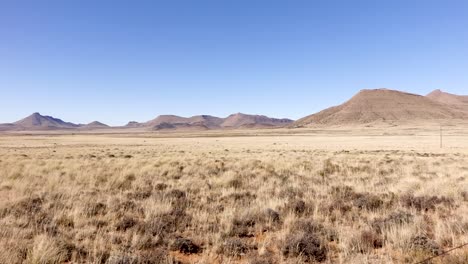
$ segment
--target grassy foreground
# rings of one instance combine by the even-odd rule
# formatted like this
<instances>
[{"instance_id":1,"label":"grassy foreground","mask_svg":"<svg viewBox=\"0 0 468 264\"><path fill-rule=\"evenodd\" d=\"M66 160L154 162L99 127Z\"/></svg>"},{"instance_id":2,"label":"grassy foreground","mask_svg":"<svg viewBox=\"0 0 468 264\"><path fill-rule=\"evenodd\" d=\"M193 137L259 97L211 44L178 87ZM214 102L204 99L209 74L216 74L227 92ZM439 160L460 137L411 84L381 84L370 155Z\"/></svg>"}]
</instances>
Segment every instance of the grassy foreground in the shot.
<instances>
[{"instance_id":1,"label":"grassy foreground","mask_svg":"<svg viewBox=\"0 0 468 264\"><path fill-rule=\"evenodd\" d=\"M468 242L468 161L467 148L455 148L457 140L452 140L453 147L445 151L416 146L410 138L326 137L312 139L298 136L186 138L156 138L81 135L77 136L9 136L0 138L0 263L305 263L413 263L438 254L447 249ZM468 263L468 247L431 261L433 263Z\"/></svg>"}]
</instances>

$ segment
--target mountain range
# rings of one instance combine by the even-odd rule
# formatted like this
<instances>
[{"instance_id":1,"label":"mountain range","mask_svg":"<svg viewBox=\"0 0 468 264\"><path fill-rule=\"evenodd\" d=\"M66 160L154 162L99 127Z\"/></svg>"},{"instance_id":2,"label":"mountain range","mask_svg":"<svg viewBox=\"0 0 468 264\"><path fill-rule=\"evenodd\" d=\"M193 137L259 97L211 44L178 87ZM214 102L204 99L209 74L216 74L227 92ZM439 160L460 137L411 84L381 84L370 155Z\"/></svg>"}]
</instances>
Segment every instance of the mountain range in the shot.
<instances>
[{"instance_id":1,"label":"mountain range","mask_svg":"<svg viewBox=\"0 0 468 264\"><path fill-rule=\"evenodd\" d=\"M183 128L188 129L204 129L202 130L213 129L240 128L257 128L278 127L285 126L292 123L294 120L272 118L261 115L251 115L240 113L236 113L223 118L207 115L198 115L187 118L173 115L161 115L154 119L144 123L131 122L126 126L133 127L146 127L152 130L175 129L179 129Z\"/></svg>"},{"instance_id":2,"label":"mountain range","mask_svg":"<svg viewBox=\"0 0 468 264\"><path fill-rule=\"evenodd\" d=\"M66 122L60 119L55 117L42 115L36 112L29 116L18 121L13 123L0 124L0 131L13 130L21 130L25 131L34 130L51 130L74 129L84 130L89 129L96 129L109 128L109 126L97 121L92 122L88 124L75 124L70 122Z\"/></svg>"},{"instance_id":3,"label":"mountain range","mask_svg":"<svg viewBox=\"0 0 468 264\"><path fill-rule=\"evenodd\" d=\"M182 117L174 115L161 115L146 122L131 121L127 125L118 127L111 127L103 123L96 121L86 124L76 124L53 117L35 113L14 123L0 124L0 131L64 130L83 130L114 129L137 129L145 131L184 130L240 129L257 128L271 128L286 127L291 128L321 126L354 125L381 124L419 123L439 121L462 120L468 120L468 96L451 94L437 89L426 96L388 89L366 89L360 91L349 100L340 105L331 107L314 114L304 117L296 121L288 119L273 118L261 115L252 115L237 113L224 118L207 115L200 115L189 117Z\"/></svg>"},{"instance_id":4,"label":"mountain range","mask_svg":"<svg viewBox=\"0 0 468 264\"><path fill-rule=\"evenodd\" d=\"M173 115L161 115L152 120L141 123L133 121L122 127L111 127L103 123L96 121L86 124L76 124L64 121L55 117L42 115L36 112L29 116L16 122L7 124L0 124L0 131L11 131L58 130L87 130L106 129L111 128L115 129L138 128L149 131L168 130L197 130L220 129L258 128L270 128L286 126L294 122L293 120L272 118L261 115L251 115L239 113L231 115L225 118L221 118L207 115L200 115L187 118Z\"/></svg>"}]
</instances>

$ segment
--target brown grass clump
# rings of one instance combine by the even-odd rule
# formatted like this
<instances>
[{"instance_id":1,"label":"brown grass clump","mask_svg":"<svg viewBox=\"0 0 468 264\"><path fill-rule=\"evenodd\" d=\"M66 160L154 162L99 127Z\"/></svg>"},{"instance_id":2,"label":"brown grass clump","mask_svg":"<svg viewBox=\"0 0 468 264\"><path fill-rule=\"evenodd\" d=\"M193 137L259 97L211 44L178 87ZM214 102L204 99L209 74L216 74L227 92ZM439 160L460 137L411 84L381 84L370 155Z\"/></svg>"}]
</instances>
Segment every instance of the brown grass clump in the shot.
<instances>
[{"instance_id":1,"label":"brown grass clump","mask_svg":"<svg viewBox=\"0 0 468 264\"><path fill-rule=\"evenodd\" d=\"M127 216L122 217L124 218L119 219L115 225L116 232L117 231L122 231L124 232L133 227L137 224L137 222L133 217Z\"/></svg>"},{"instance_id":2,"label":"brown grass clump","mask_svg":"<svg viewBox=\"0 0 468 264\"><path fill-rule=\"evenodd\" d=\"M271 223L279 224L281 222L281 218L280 213L270 208L267 208L265 212L267 220L273 222Z\"/></svg>"},{"instance_id":3,"label":"brown grass clump","mask_svg":"<svg viewBox=\"0 0 468 264\"><path fill-rule=\"evenodd\" d=\"M362 251L368 251L371 249L375 249L384 247L383 246L383 241L382 237L378 234L372 231L367 230L363 230L365 231L362 231L360 236L360 240L362 243L364 250Z\"/></svg>"},{"instance_id":4,"label":"brown grass clump","mask_svg":"<svg viewBox=\"0 0 468 264\"><path fill-rule=\"evenodd\" d=\"M196 244L189 239L178 237L172 242L171 246L171 250L178 251L185 254L196 254L201 252L202 251L201 247Z\"/></svg>"},{"instance_id":5,"label":"brown grass clump","mask_svg":"<svg viewBox=\"0 0 468 264\"><path fill-rule=\"evenodd\" d=\"M414 216L411 214L407 212L401 211L397 211L399 212L394 212L384 218L379 217L372 222L372 228L379 233L383 233L384 231L394 227L398 227L402 225L407 224L413 221Z\"/></svg>"},{"instance_id":6,"label":"brown grass clump","mask_svg":"<svg viewBox=\"0 0 468 264\"><path fill-rule=\"evenodd\" d=\"M401 197L402 204L406 207L409 208L413 208L419 211L422 211L435 210L436 206L441 205L449 207L453 205L454 201L451 199L446 197L428 196L415 196L411 194L406 194Z\"/></svg>"},{"instance_id":7,"label":"brown grass clump","mask_svg":"<svg viewBox=\"0 0 468 264\"><path fill-rule=\"evenodd\" d=\"M300 257L306 262L318 261L319 262L325 261L327 257L327 250L317 237L312 234L303 233L301 234L290 234L286 239L282 251L284 256Z\"/></svg>"},{"instance_id":8,"label":"brown grass clump","mask_svg":"<svg viewBox=\"0 0 468 264\"><path fill-rule=\"evenodd\" d=\"M431 255L438 255L442 253L442 249L441 248L437 243L426 236L424 235L416 235L411 238L410 243L410 247L415 250L418 250L423 251Z\"/></svg>"},{"instance_id":9,"label":"brown grass clump","mask_svg":"<svg viewBox=\"0 0 468 264\"><path fill-rule=\"evenodd\" d=\"M242 218L233 219L232 226L228 234L230 236L234 236L242 238L248 237L252 237L255 235L255 231L256 219L253 218L253 216L246 216Z\"/></svg>"},{"instance_id":10,"label":"brown grass clump","mask_svg":"<svg viewBox=\"0 0 468 264\"><path fill-rule=\"evenodd\" d=\"M183 232L190 224L192 217L185 212L185 210L179 208L175 208L168 212L163 214L151 217L145 222L139 226L139 231L143 233L148 233L154 236L166 236L173 233L178 232Z\"/></svg>"},{"instance_id":11,"label":"brown grass clump","mask_svg":"<svg viewBox=\"0 0 468 264\"><path fill-rule=\"evenodd\" d=\"M244 240L237 238L228 238L221 244L219 249L218 252L223 254L227 256L236 257L240 257L246 255L247 253L255 248L250 245Z\"/></svg>"}]
</instances>

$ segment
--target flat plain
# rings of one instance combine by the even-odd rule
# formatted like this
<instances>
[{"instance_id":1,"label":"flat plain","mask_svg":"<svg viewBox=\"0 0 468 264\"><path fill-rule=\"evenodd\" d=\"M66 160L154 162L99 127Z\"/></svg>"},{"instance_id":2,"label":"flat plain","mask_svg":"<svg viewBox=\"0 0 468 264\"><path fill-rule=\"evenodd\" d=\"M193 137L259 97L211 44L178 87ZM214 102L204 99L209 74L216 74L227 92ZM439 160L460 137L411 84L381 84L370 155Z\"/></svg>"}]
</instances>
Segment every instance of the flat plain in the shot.
<instances>
[{"instance_id":1,"label":"flat plain","mask_svg":"<svg viewBox=\"0 0 468 264\"><path fill-rule=\"evenodd\" d=\"M252 263L416 263L468 242L468 125L443 127L443 148L440 147L440 129L436 124L420 127L243 130L176 133L68 133L54 132L29 134L9 133L0 135L0 263ZM463 247L425 263L468 263L468 247Z\"/></svg>"}]
</instances>

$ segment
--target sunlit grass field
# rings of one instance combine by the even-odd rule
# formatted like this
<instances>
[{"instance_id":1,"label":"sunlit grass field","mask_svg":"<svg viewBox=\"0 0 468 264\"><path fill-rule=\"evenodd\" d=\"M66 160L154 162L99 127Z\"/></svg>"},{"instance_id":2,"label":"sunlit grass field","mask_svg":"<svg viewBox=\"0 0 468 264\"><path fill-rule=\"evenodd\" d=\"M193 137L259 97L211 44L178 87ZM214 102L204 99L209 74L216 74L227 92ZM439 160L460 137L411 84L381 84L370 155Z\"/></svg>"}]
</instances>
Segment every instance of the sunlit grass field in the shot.
<instances>
[{"instance_id":1,"label":"sunlit grass field","mask_svg":"<svg viewBox=\"0 0 468 264\"><path fill-rule=\"evenodd\" d=\"M461 129L448 131L440 149L438 130L395 130L360 131L344 130L291 132L284 130L262 132L193 134L0 135L0 263L315 263L414 263L439 254L446 250L468 242L468 138ZM430 263L468 263L468 247L434 259Z\"/></svg>"}]
</instances>

